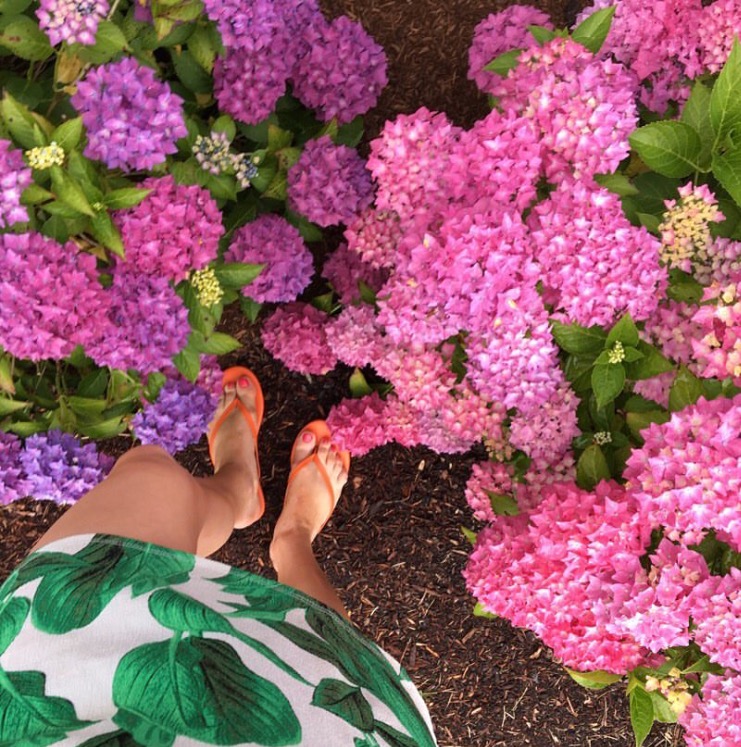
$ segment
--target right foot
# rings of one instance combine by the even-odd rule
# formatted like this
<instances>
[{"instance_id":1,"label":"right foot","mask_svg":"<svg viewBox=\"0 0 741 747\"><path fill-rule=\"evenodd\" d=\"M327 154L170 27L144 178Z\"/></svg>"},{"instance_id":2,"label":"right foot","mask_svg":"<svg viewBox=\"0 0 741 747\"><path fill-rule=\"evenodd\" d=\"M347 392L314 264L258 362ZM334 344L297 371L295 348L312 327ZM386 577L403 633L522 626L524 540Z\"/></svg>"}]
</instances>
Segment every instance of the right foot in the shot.
<instances>
[{"instance_id":1,"label":"right foot","mask_svg":"<svg viewBox=\"0 0 741 747\"><path fill-rule=\"evenodd\" d=\"M303 430L298 436L294 445L291 464L292 470L303 461L314 454L325 470L328 482L315 462L311 461L290 476L285 496L283 509L275 528L274 541L285 535L305 535L312 542L329 519L337 504L343 487L347 481L348 475L339 452L329 438L324 438L318 443L315 435L309 430Z\"/></svg>"}]
</instances>

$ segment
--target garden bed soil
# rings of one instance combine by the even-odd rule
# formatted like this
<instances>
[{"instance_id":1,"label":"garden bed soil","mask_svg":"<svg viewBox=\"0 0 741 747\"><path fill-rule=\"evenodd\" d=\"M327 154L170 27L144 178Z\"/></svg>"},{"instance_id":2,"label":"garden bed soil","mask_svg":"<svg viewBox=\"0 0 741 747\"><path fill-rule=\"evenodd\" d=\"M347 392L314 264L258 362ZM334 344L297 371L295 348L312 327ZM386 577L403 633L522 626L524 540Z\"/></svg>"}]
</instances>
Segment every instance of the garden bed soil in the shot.
<instances>
[{"instance_id":1,"label":"garden bed soil","mask_svg":"<svg viewBox=\"0 0 741 747\"><path fill-rule=\"evenodd\" d=\"M359 627L403 663L429 704L441 747L502 747L512 745L583 747L630 747L634 745L624 690L617 686L600 691L587 691L574 683L534 635L515 629L504 621L473 617L473 600L466 592L461 573L471 548L461 531L462 525L477 529L462 493L474 456L440 456L424 448L407 450L391 444L353 461L350 479L334 517L316 543L317 553ZM422 106L447 112L455 123L468 126L487 112L485 100L466 78L467 52L474 25L489 13L506 5L473 0L327 0L322 4L329 16L344 13L360 21L388 51L390 84L368 122L369 135L376 134L385 120ZM256 329L232 312L225 317L225 328L244 342L244 349L224 359L222 365L245 364L258 373L266 395L266 417L260 437L260 456L268 511L258 526L236 532L215 559L264 575L272 575L268 557L269 534L280 510L292 440L303 423L324 416L347 392L347 369L314 379L290 372L264 352ZM0 526L4 540L0 552L0 577L4 578L64 509L51 503L23 500L1 509ZM210 472L206 440L178 455L181 462L196 475ZM645 744L652 747L683 744L678 727L656 727ZM562 24L574 17L579 3L536 3ZM121 454L131 443L123 437L101 445L108 453Z\"/></svg>"}]
</instances>

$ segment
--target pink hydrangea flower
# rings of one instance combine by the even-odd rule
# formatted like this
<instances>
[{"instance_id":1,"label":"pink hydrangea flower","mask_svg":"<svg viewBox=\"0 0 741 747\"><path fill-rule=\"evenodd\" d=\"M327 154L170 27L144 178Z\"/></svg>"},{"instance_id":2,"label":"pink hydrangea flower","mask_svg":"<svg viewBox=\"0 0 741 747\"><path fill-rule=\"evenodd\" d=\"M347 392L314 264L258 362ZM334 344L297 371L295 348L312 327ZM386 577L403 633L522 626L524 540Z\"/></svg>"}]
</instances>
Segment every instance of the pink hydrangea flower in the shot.
<instances>
[{"instance_id":1,"label":"pink hydrangea flower","mask_svg":"<svg viewBox=\"0 0 741 747\"><path fill-rule=\"evenodd\" d=\"M377 210L372 207L363 211L350 222L344 232L344 236L350 250L358 254L362 260L377 268L391 268L394 264L398 245L403 238L398 215L392 212Z\"/></svg>"},{"instance_id":2,"label":"pink hydrangea flower","mask_svg":"<svg viewBox=\"0 0 741 747\"><path fill-rule=\"evenodd\" d=\"M51 44L55 46L63 42L70 44L94 45L99 22L105 18L109 10L109 3L105 0L41 0L40 6L36 11L36 15L39 21L39 26L47 35Z\"/></svg>"},{"instance_id":3,"label":"pink hydrangea flower","mask_svg":"<svg viewBox=\"0 0 741 747\"><path fill-rule=\"evenodd\" d=\"M738 295L738 288L734 283L725 287L714 285L705 290L702 301L715 303L705 303L698 308L691 320L701 331L691 340L694 355L700 367L699 374L704 377L732 378L735 384L741 384L741 299Z\"/></svg>"},{"instance_id":4,"label":"pink hydrangea flower","mask_svg":"<svg viewBox=\"0 0 741 747\"><path fill-rule=\"evenodd\" d=\"M226 262L240 262L266 265L256 279L242 289L242 294L260 303L293 301L309 284L313 275L313 257L297 229L281 216L273 214L264 214L237 230L224 256Z\"/></svg>"},{"instance_id":5,"label":"pink hydrangea flower","mask_svg":"<svg viewBox=\"0 0 741 747\"><path fill-rule=\"evenodd\" d=\"M364 284L373 292L378 292L388 278L388 273L374 267L365 261L356 253L349 250L347 244L341 243L325 261L322 270L322 276L331 284L338 296L341 303L346 305L359 301L361 297L360 284Z\"/></svg>"},{"instance_id":6,"label":"pink hydrangea flower","mask_svg":"<svg viewBox=\"0 0 741 747\"><path fill-rule=\"evenodd\" d=\"M482 91L487 92L499 76L495 73L483 70L487 64L500 55L513 49L528 47L532 44L533 38L527 27L531 25L543 26L549 29L554 29L547 14L529 5L513 5L503 10L489 15L477 24L469 52L468 80L473 80Z\"/></svg>"},{"instance_id":7,"label":"pink hydrangea flower","mask_svg":"<svg viewBox=\"0 0 741 747\"><path fill-rule=\"evenodd\" d=\"M698 307L686 303L667 299L662 301L645 323L645 327L640 334L647 342L659 346L664 354L678 363L691 364L693 357L692 340L699 336L701 330L700 326L692 322L692 318Z\"/></svg>"},{"instance_id":8,"label":"pink hydrangea flower","mask_svg":"<svg viewBox=\"0 0 741 747\"><path fill-rule=\"evenodd\" d=\"M301 373L322 375L328 373L337 364L337 359L327 341L327 325L330 319L327 314L306 303L293 302L277 308L265 321L261 331L262 341L267 351L291 370Z\"/></svg>"},{"instance_id":9,"label":"pink hydrangea flower","mask_svg":"<svg viewBox=\"0 0 741 747\"><path fill-rule=\"evenodd\" d=\"M376 392L364 397L356 399L343 399L339 404L332 407L327 418L327 423L332 433L332 439L342 449L349 450L353 456L361 456L373 449L386 444L390 440L386 420L386 408L385 403Z\"/></svg>"},{"instance_id":10,"label":"pink hydrangea flower","mask_svg":"<svg viewBox=\"0 0 741 747\"><path fill-rule=\"evenodd\" d=\"M373 190L370 175L366 168L365 163L356 150L344 145L335 145L329 136L326 135L308 142L296 163L288 171L287 199L291 207L322 227L350 222L356 215L369 206L373 198Z\"/></svg>"},{"instance_id":11,"label":"pink hydrangea flower","mask_svg":"<svg viewBox=\"0 0 741 747\"><path fill-rule=\"evenodd\" d=\"M697 24L694 33L687 34L683 60L686 65L686 74L693 79L703 73L719 73L725 64L731 51L733 40L741 35L741 5L738 0L716 0L701 9L692 19Z\"/></svg>"},{"instance_id":12,"label":"pink hydrangea flower","mask_svg":"<svg viewBox=\"0 0 741 747\"><path fill-rule=\"evenodd\" d=\"M220 210L208 191L202 187L177 185L172 175L159 178L150 178L143 181L140 186L152 190L143 201L131 209L119 211L115 214L114 220L121 233L125 249L127 266L141 273L162 276L177 282L186 278L191 270L200 270L216 258L220 239L224 233Z\"/></svg>"},{"instance_id":13,"label":"pink hydrangea flower","mask_svg":"<svg viewBox=\"0 0 741 747\"><path fill-rule=\"evenodd\" d=\"M733 673L719 675L710 673L702 688L702 695L695 695L690 704L679 718L679 723L684 729L684 740L688 747L737 747L741 742L741 675Z\"/></svg>"},{"instance_id":14,"label":"pink hydrangea flower","mask_svg":"<svg viewBox=\"0 0 741 747\"><path fill-rule=\"evenodd\" d=\"M95 257L80 251L72 241L64 245L35 232L19 234L0 234L0 266L4 269L0 281L0 345L12 355L36 361L47 359L59 360L69 355L77 345L88 346L103 334L105 316L108 305L107 295L99 283Z\"/></svg>"},{"instance_id":15,"label":"pink hydrangea flower","mask_svg":"<svg viewBox=\"0 0 741 747\"><path fill-rule=\"evenodd\" d=\"M28 213L26 207L22 205L20 201L22 193L32 180L32 171L24 163L22 152L13 148L11 141L0 138L0 229L9 227L15 223L28 221Z\"/></svg>"},{"instance_id":16,"label":"pink hydrangea flower","mask_svg":"<svg viewBox=\"0 0 741 747\"><path fill-rule=\"evenodd\" d=\"M349 366L361 368L371 363L384 353L386 347L382 339L382 331L377 322L373 307L366 304L358 306L347 306L335 317L330 320L327 325L327 339L330 347L338 359Z\"/></svg>"}]
</instances>

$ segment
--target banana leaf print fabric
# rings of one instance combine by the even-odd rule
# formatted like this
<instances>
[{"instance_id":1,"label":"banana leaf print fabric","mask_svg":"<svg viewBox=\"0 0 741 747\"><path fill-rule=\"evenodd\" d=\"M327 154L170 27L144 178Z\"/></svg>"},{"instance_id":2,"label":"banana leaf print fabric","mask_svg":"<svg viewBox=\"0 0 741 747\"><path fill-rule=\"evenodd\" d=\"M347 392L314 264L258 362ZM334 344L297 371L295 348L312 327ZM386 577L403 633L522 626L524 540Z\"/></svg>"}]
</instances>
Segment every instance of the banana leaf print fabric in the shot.
<instances>
[{"instance_id":1,"label":"banana leaf print fabric","mask_svg":"<svg viewBox=\"0 0 741 747\"><path fill-rule=\"evenodd\" d=\"M186 745L303 745L320 747L435 747L428 711L415 687L397 663L332 610L290 587L207 559L141 542L108 535L83 535L52 542L23 561L0 588L0 746L43 747L50 745L80 745L86 747L178 747Z\"/></svg>"}]
</instances>

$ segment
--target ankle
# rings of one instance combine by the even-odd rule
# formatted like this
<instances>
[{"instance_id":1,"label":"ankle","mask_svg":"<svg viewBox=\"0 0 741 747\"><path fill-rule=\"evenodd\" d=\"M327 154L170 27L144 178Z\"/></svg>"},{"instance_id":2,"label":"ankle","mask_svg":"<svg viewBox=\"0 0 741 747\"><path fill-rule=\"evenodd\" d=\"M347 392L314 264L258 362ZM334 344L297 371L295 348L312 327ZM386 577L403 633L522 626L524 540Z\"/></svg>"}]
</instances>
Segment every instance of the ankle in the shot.
<instances>
[{"instance_id":1,"label":"ankle","mask_svg":"<svg viewBox=\"0 0 741 747\"><path fill-rule=\"evenodd\" d=\"M270 546L269 551L271 562L278 573L289 564L295 561L295 557L301 552L305 552L308 548L311 553L311 546L314 538L311 528L298 525L287 527L276 526Z\"/></svg>"}]
</instances>

